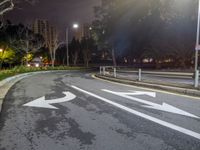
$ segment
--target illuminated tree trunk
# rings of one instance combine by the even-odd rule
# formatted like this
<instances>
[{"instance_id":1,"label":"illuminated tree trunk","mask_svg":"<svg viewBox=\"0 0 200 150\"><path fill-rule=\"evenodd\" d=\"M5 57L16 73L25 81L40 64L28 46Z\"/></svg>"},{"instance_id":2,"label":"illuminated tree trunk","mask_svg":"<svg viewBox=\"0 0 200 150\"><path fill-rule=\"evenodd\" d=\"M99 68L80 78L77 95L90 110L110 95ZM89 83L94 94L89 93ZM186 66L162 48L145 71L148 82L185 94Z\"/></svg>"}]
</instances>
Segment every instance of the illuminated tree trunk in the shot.
<instances>
[{"instance_id":1,"label":"illuminated tree trunk","mask_svg":"<svg viewBox=\"0 0 200 150\"><path fill-rule=\"evenodd\" d=\"M58 43L58 39L57 35L56 35L53 41L53 47L49 42L49 51L51 59L52 67L54 67L55 66L56 54L57 49L61 46L59 45L65 44L61 42L62 43Z\"/></svg>"},{"instance_id":2,"label":"illuminated tree trunk","mask_svg":"<svg viewBox=\"0 0 200 150\"><path fill-rule=\"evenodd\" d=\"M116 67L117 66L115 54L114 48L112 48L112 54L113 66Z\"/></svg>"},{"instance_id":3,"label":"illuminated tree trunk","mask_svg":"<svg viewBox=\"0 0 200 150\"><path fill-rule=\"evenodd\" d=\"M0 0L0 18L1 16L0 28L4 27L3 26L3 16L5 13L10 11L14 9L14 5L13 0Z\"/></svg>"},{"instance_id":4,"label":"illuminated tree trunk","mask_svg":"<svg viewBox=\"0 0 200 150\"><path fill-rule=\"evenodd\" d=\"M74 66L76 66L78 58L78 52L75 52L74 57L74 64L73 62Z\"/></svg>"},{"instance_id":5,"label":"illuminated tree trunk","mask_svg":"<svg viewBox=\"0 0 200 150\"><path fill-rule=\"evenodd\" d=\"M50 55L52 67L54 67L55 59L56 48L54 47L49 47Z\"/></svg>"}]
</instances>

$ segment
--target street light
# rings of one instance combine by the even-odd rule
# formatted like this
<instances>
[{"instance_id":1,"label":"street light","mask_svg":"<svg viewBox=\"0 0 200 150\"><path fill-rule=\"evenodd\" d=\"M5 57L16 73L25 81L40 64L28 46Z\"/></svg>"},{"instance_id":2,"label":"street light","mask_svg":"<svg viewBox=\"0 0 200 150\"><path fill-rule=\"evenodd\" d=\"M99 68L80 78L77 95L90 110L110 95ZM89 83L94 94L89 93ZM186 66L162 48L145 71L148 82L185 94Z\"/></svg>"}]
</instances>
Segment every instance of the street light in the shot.
<instances>
[{"instance_id":1,"label":"street light","mask_svg":"<svg viewBox=\"0 0 200 150\"><path fill-rule=\"evenodd\" d=\"M79 27L79 26L76 22L74 25L73 23L73 28L76 29L80 28Z\"/></svg>"},{"instance_id":2,"label":"street light","mask_svg":"<svg viewBox=\"0 0 200 150\"><path fill-rule=\"evenodd\" d=\"M200 0L199 0L198 13L197 29L197 31L196 43L195 54L195 80L194 85L196 89L198 87L199 77L198 62L198 52L200 49L199 37L200 27Z\"/></svg>"},{"instance_id":3,"label":"street light","mask_svg":"<svg viewBox=\"0 0 200 150\"><path fill-rule=\"evenodd\" d=\"M4 49L0 48L0 52L3 52L3 50Z\"/></svg>"},{"instance_id":4,"label":"street light","mask_svg":"<svg viewBox=\"0 0 200 150\"><path fill-rule=\"evenodd\" d=\"M66 28L66 40L67 54L67 66L69 66L69 30L70 29ZM76 23L74 24L73 25L73 29L78 29L79 27L80 26Z\"/></svg>"}]
</instances>

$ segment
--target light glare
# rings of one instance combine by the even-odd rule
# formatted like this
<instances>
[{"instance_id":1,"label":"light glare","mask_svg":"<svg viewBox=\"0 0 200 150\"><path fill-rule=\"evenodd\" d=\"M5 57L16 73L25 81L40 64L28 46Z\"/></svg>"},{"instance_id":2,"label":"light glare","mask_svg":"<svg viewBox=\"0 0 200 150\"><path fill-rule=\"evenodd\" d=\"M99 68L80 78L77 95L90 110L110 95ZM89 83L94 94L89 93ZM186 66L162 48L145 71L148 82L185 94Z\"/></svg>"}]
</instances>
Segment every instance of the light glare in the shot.
<instances>
[{"instance_id":1,"label":"light glare","mask_svg":"<svg viewBox=\"0 0 200 150\"><path fill-rule=\"evenodd\" d=\"M73 24L73 28L75 29L79 28L79 25L77 24Z\"/></svg>"}]
</instances>

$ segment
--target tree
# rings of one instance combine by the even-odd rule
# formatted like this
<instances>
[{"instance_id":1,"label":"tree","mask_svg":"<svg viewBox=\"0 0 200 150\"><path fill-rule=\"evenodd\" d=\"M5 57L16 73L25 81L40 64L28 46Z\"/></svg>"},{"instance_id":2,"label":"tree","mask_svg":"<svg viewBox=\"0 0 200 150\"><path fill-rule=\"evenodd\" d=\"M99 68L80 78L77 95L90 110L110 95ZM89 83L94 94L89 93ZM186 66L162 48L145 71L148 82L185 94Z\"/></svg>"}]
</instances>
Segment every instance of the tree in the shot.
<instances>
[{"instance_id":1,"label":"tree","mask_svg":"<svg viewBox=\"0 0 200 150\"><path fill-rule=\"evenodd\" d=\"M115 0L105 1L107 0L102 0L102 6L98 7L95 7L95 15L96 19L93 23L93 35L98 45L101 50L105 49L109 49L111 54L112 54L113 64L115 66L117 65L116 62L114 45L115 41L114 42L113 34L114 20L115 14L114 16L115 10L115 6L114 6L117 1Z\"/></svg>"},{"instance_id":2,"label":"tree","mask_svg":"<svg viewBox=\"0 0 200 150\"><path fill-rule=\"evenodd\" d=\"M3 15L8 12L14 9L15 5L15 4L20 3L24 3L24 2L32 4L32 5L36 3L38 0L0 0L0 17L1 19L0 24L1 22L0 27L1 29L3 26Z\"/></svg>"},{"instance_id":3,"label":"tree","mask_svg":"<svg viewBox=\"0 0 200 150\"><path fill-rule=\"evenodd\" d=\"M80 44L79 40L76 40L75 37L74 37L71 42L69 46L71 57L72 55L73 64L74 66L77 65L78 57L79 59L80 48Z\"/></svg>"},{"instance_id":4,"label":"tree","mask_svg":"<svg viewBox=\"0 0 200 150\"><path fill-rule=\"evenodd\" d=\"M9 22L8 22L4 25L3 30L0 30L0 41L4 43L5 46L12 49L16 51L17 56L20 56L17 58L21 58L21 64L23 64L24 57L27 58L26 55L37 52L43 45L44 41L43 37L41 35L35 34L30 30L28 28L21 24L17 25L14 25ZM25 60L27 64L28 61L29 60Z\"/></svg>"},{"instance_id":5,"label":"tree","mask_svg":"<svg viewBox=\"0 0 200 150\"><path fill-rule=\"evenodd\" d=\"M83 56L84 63L86 67L89 67L89 63L91 60L92 53L95 48L95 43L93 39L91 38L89 38L83 37L81 41L81 49Z\"/></svg>"},{"instance_id":6,"label":"tree","mask_svg":"<svg viewBox=\"0 0 200 150\"><path fill-rule=\"evenodd\" d=\"M21 24L17 25L12 25L8 27L7 33L11 35L8 37L9 43L10 46L20 52L23 57L27 58L28 54L33 53L39 50L44 44L44 40L42 36L37 34L35 34L30 30L28 28ZM28 59L26 59L26 66L28 63ZM22 62L23 64L23 61Z\"/></svg>"},{"instance_id":7,"label":"tree","mask_svg":"<svg viewBox=\"0 0 200 150\"><path fill-rule=\"evenodd\" d=\"M14 9L14 4L13 0L0 0L0 16L1 16L7 12L10 11Z\"/></svg>"},{"instance_id":8,"label":"tree","mask_svg":"<svg viewBox=\"0 0 200 150\"><path fill-rule=\"evenodd\" d=\"M5 63L9 64L10 65L16 62L18 58L16 55L16 52L12 49L8 47L3 43L0 43L0 47L2 48L2 52L0 52L0 70L2 68L2 64Z\"/></svg>"},{"instance_id":9,"label":"tree","mask_svg":"<svg viewBox=\"0 0 200 150\"><path fill-rule=\"evenodd\" d=\"M15 5L15 3L22 3L26 2L33 5L39 0L0 0L0 16L1 16L10 11L14 9Z\"/></svg>"},{"instance_id":10,"label":"tree","mask_svg":"<svg viewBox=\"0 0 200 150\"><path fill-rule=\"evenodd\" d=\"M52 67L56 66L55 65L56 56L56 52L59 48L61 45L65 45L65 42L60 42L59 44L58 39L58 35L56 34L53 39L52 41L48 41L48 45L50 57L51 59Z\"/></svg>"},{"instance_id":11,"label":"tree","mask_svg":"<svg viewBox=\"0 0 200 150\"><path fill-rule=\"evenodd\" d=\"M49 41L48 42L49 53L50 55L52 67L54 67L55 64L56 54L57 49L59 48L57 35L56 35L53 40L52 43Z\"/></svg>"},{"instance_id":12,"label":"tree","mask_svg":"<svg viewBox=\"0 0 200 150\"><path fill-rule=\"evenodd\" d=\"M185 61L189 61L186 56L192 57L192 55L187 53L188 51L191 52L192 45L194 45L194 41L196 25L197 0L193 1L186 0L183 2L179 2L175 0L123 0L102 0L102 6L96 7L95 12L96 19L93 23L94 35L99 47L105 47L109 48L111 52L122 59L122 56L129 57L136 59L141 60L144 55L149 55L149 51L153 52L158 56L154 57L154 58L157 63L162 56L164 59L164 55L172 57L172 54L177 55L174 51L179 51L180 55L184 54L183 56L179 57L177 62L183 66Z\"/></svg>"},{"instance_id":13,"label":"tree","mask_svg":"<svg viewBox=\"0 0 200 150\"><path fill-rule=\"evenodd\" d=\"M65 65L65 63L67 59L65 58L67 58L66 53L66 44L62 44L64 45L61 45L58 49L56 53L56 59L59 64Z\"/></svg>"}]
</instances>

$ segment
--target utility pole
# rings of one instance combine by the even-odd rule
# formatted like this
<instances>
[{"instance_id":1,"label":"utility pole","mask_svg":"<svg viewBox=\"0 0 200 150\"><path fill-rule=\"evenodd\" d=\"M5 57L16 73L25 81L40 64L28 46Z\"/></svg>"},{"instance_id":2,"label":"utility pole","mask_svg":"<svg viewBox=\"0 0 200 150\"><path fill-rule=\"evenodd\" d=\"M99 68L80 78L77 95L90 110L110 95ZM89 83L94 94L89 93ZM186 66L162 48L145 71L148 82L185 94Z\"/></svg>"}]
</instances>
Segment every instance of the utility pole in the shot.
<instances>
[{"instance_id":1,"label":"utility pole","mask_svg":"<svg viewBox=\"0 0 200 150\"><path fill-rule=\"evenodd\" d=\"M67 66L69 66L69 31L67 27L66 30L66 41L67 55Z\"/></svg>"},{"instance_id":2,"label":"utility pole","mask_svg":"<svg viewBox=\"0 0 200 150\"><path fill-rule=\"evenodd\" d=\"M69 66L69 29L67 26L66 31L66 40L67 54L67 66ZM80 26L76 23L74 24L73 25L73 29L78 29L79 27Z\"/></svg>"},{"instance_id":3,"label":"utility pole","mask_svg":"<svg viewBox=\"0 0 200 150\"><path fill-rule=\"evenodd\" d=\"M196 89L198 86L199 81L199 77L198 62L198 52L200 49L199 40L199 36L200 28L199 30L200 22L200 0L199 1L198 10L198 14L197 29L197 34L196 41L195 56L195 80L194 85Z\"/></svg>"}]
</instances>

